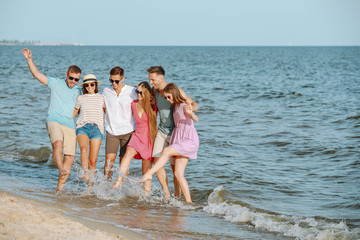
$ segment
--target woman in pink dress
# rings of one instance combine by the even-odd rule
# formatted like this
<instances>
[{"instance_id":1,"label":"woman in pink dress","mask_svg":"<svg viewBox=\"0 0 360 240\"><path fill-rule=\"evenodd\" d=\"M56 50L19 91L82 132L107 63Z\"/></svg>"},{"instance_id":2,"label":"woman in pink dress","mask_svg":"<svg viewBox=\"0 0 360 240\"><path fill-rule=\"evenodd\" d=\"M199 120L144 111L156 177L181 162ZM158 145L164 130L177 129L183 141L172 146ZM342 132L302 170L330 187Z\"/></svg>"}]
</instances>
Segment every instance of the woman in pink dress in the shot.
<instances>
[{"instance_id":1,"label":"woman in pink dress","mask_svg":"<svg viewBox=\"0 0 360 240\"><path fill-rule=\"evenodd\" d=\"M137 87L136 93L139 99L132 102L131 106L134 117L136 121L136 130L132 135L130 140L127 146L126 152L121 162L120 167L119 175L112 188L115 189L119 187L122 183L124 178L128 173L128 169L133 158L138 159L142 159L142 170L143 174L147 172L152 166L152 150L157 130L156 123L156 112L152 105L150 101L151 93L151 88L148 82L141 82ZM144 189L147 195L150 191L151 187L151 179L144 181Z\"/></svg>"},{"instance_id":2,"label":"woman in pink dress","mask_svg":"<svg viewBox=\"0 0 360 240\"><path fill-rule=\"evenodd\" d=\"M144 174L140 182L145 182L152 179L152 175L165 165L169 157L175 157L175 170L174 174L177 179L186 202L192 202L189 187L184 175L186 165L188 164L189 158L196 159L199 146L199 140L197 132L192 121L198 121L198 117L193 113L191 105L186 103L185 99L182 97L178 88L175 84L171 83L164 88L164 98L172 104L174 108L174 113L173 113L175 125L171 138L169 146L164 149L160 157L156 163L148 172Z\"/></svg>"}]
</instances>

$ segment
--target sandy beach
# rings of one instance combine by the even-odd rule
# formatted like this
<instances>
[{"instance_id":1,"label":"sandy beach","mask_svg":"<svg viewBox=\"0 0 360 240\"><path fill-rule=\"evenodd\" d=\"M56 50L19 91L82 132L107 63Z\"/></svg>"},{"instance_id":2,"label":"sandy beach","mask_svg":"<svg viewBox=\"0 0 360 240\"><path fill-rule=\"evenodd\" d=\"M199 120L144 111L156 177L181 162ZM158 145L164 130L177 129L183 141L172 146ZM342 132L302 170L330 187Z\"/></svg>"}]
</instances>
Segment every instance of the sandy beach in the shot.
<instances>
[{"instance_id":1,"label":"sandy beach","mask_svg":"<svg viewBox=\"0 0 360 240\"><path fill-rule=\"evenodd\" d=\"M31 199L28 199L4 192L0 192L0 239L15 239L19 240L36 239L95 239L109 240L120 239L147 239L141 235L131 231L110 226L105 224L68 216L64 214L62 209L54 204L47 203Z\"/></svg>"}]
</instances>

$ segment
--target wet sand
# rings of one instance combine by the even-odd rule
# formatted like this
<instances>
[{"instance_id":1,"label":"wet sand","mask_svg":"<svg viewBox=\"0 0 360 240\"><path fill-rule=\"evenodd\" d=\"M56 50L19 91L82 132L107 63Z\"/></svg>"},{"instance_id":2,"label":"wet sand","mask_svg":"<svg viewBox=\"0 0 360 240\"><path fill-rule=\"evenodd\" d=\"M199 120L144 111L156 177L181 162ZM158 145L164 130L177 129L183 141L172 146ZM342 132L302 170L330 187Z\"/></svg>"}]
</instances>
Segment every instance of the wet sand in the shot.
<instances>
[{"instance_id":1,"label":"wet sand","mask_svg":"<svg viewBox=\"0 0 360 240\"><path fill-rule=\"evenodd\" d=\"M48 203L32 199L25 198L4 192L0 192L0 239L15 239L19 240L42 239L85 239L89 240L94 239L110 240L117 239L117 240L124 239L146 239L146 237L132 231L118 228L109 224L101 223L87 220L66 215L61 208L55 204Z\"/></svg>"}]
</instances>

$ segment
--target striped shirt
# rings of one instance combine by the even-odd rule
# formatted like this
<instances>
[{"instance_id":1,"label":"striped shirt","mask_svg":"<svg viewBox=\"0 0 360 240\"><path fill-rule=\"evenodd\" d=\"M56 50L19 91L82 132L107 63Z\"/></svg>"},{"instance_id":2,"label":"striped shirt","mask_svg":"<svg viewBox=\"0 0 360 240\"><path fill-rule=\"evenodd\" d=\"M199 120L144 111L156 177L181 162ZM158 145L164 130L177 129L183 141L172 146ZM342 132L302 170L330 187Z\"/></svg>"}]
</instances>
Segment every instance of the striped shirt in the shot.
<instances>
[{"instance_id":1,"label":"striped shirt","mask_svg":"<svg viewBox=\"0 0 360 240\"><path fill-rule=\"evenodd\" d=\"M79 113L79 117L76 123L76 128L79 128L84 126L88 123L93 123L97 125L102 134L104 133L103 119L104 117L103 107L105 107L104 96L98 93L97 93L95 94L91 94L79 95L76 100L75 108L80 109Z\"/></svg>"}]
</instances>

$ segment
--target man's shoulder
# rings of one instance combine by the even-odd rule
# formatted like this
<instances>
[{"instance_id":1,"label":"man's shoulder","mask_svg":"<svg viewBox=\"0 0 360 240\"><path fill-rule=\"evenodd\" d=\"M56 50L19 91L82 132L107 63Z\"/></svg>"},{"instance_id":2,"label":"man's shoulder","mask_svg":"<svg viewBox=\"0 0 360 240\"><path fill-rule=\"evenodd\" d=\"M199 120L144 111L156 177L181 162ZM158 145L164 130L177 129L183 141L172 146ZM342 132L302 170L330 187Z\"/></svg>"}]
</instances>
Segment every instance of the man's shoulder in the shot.
<instances>
[{"instance_id":1,"label":"man's shoulder","mask_svg":"<svg viewBox=\"0 0 360 240\"><path fill-rule=\"evenodd\" d=\"M60 82L61 79L59 78L48 76L48 85L51 84L49 85L54 84L55 84L59 82Z\"/></svg>"},{"instance_id":2,"label":"man's shoulder","mask_svg":"<svg viewBox=\"0 0 360 240\"><path fill-rule=\"evenodd\" d=\"M126 95L131 95L136 96L136 87L135 87L131 85L125 85L123 89L124 93L126 93Z\"/></svg>"},{"instance_id":3,"label":"man's shoulder","mask_svg":"<svg viewBox=\"0 0 360 240\"><path fill-rule=\"evenodd\" d=\"M125 90L130 91L135 91L136 87L132 85L128 85L126 84L124 88Z\"/></svg>"},{"instance_id":4,"label":"man's shoulder","mask_svg":"<svg viewBox=\"0 0 360 240\"><path fill-rule=\"evenodd\" d=\"M105 93L105 95L111 93L113 90L112 86L106 86L103 90L102 94L104 95Z\"/></svg>"}]
</instances>

